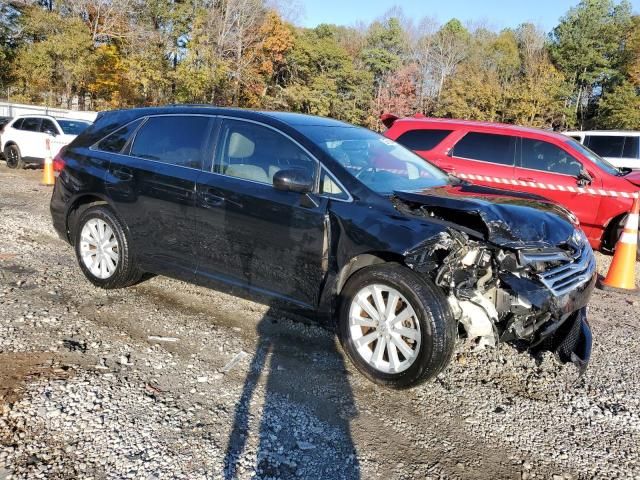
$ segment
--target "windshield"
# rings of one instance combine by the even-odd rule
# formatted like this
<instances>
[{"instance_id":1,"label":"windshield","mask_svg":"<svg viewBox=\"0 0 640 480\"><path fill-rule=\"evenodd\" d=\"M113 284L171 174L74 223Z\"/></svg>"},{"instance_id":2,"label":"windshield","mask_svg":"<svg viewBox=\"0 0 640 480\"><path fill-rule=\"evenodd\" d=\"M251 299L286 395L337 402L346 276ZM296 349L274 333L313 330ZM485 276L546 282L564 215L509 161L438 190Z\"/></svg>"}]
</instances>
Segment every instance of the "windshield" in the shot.
<instances>
[{"instance_id":1,"label":"windshield","mask_svg":"<svg viewBox=\"0 0 640 480\"><path fill-rule=\"evenodd\" d=\"M601 169L612 175L620 175L620 170L614 166L594 152L579 142L571 138L566 141L571 147L579 152L586 157L595 164Z\"/></svg>"},{"instance_id":2,"label":"windshield","mask_svg":"<svg viewBox=\"0 0 640 480\"><path fill-rule=\"evenodd\" d=\"M415 191L449 184L448 175L395 142L369 130L356 127L329 127L307 126L298 129L311 139L330 156L344 167L352 175L374 191L381 194L390 194L396 191Z\"/></svg>"},{"instance_id":3,"label":"windshield","mask_svg":"<svg viewBox=\"0 0 640 480\"><path fill-rule=\"evenodd\" d=\"M92 124L89 122L78 120L56 119L62 130L64 134L73 135L78 135Z\"/></svg>"}]
</instances>

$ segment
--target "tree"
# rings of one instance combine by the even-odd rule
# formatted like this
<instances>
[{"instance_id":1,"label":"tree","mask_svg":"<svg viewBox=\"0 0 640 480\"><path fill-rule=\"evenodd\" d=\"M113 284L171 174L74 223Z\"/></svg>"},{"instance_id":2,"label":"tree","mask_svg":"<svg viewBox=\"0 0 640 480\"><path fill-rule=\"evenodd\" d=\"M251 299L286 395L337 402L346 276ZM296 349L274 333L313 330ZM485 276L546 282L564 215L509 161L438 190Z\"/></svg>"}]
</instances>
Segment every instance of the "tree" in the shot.
<instances>
[{"instance_id":1,"label":"tree","mask_svg":"<svg viewBox=\"0 0 640 480\"><path fill-rule=\"evenodd\" d=\"M435 35L433 41L433 55L435 67L435 74L437 79L436 98L440 99L445 82L449 76L453 75L457 67L467 57L470 37L469 33L457 19L452 19L444 25L441 28Z\"/></svg>"},{"instance_id":2,"label":"tree","mask_svg":"<svg viewBox=\"0 0 640 480\"><path fill-rule=\"evenodd\" d=\"M574 86L574 96L572 100L575 118L581 125L585 124L587 107L594 102L598 93L605 90L611 83L615 83L617 72L615 67L619 63L622 39L630 26L631 16L631 6L627 0L617 4L610 0L583 0L568 12L554 29L551 36L552 42L550 50L553 60L561 71L570 79Z\"/></svg>"},{"instance_id":3,"label":"tree","mask_svg":"<svg viewBox=\"0 0 640 480\"><path fill-rule=\"evenodd\" d=\"M11 82L11 70L10 66L14 60L17 45L16 38L18 30L18 22L19 12L13 7L6 3L0 3L0 90L4 92Z\"/></svg>"},{"instance_id":4,"label":"tree","mask_svg":"<svg viewBox=\"0 0 640 480\"><path fill-rule=\"evenodd\" d=\"M625 81L611 91L605 94L600 102L598 112L597 125L602 128L609 129L621 129L640 130L640 98L637 86Z\"/></svg>"},{"instance_id":5,"label":"tree","mask_svg":"<svg viewBox=\"0 0 640 480\"><path fill-rule=\"evenodd\" d=\"M368 69L373 74L375 83L379 85L383 78L391 72L395 71L401 66L406 48L406 43L400 21L396 18L390 18L383 22L375 22L370 26L367 34L366 45L361 54L364 63Z\"/></svg>"},{"instance_id":6,"label":"tree","mask_svg":"<svg viewBox=\"0 0 640 480\"><path fill-rule=\"evenodd\" d=\"M66 18L55 12L30 7L22 25L23 43L17 51L13 71L19 96L26 100L51 105L63 104L70 108L74 96L78 99L82 107L88 92L88 87L92 80L93 66L95 62L90 34L85 24L77 18Z\"/></svg>"}]
</instances>

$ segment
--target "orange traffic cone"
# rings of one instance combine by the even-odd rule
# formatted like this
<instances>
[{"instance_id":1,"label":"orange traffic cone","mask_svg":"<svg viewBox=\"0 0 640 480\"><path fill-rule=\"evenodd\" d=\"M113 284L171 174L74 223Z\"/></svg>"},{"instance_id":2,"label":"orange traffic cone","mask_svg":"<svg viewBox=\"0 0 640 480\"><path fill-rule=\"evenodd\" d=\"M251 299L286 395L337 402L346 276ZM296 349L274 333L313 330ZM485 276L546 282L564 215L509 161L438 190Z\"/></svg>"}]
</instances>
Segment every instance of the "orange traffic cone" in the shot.
<instances>
[{"instance_id":1,"label":"orange traffic cone","mask_svg":"<svg viewBox=\"0 0 640 480\"><path fill-rule=\"evenodd\" d=\"M636 260L638 248L638 231L640 212L640 199L636 198L626 221L623 232L616 246L612 263L605 279L599 282L598 287L604 290L613 290L631 292L638 292L635 282L635 276Z\"/></svg>"},{"instance_id":2,"label":"orange traffic cone","mask_svg":"<svg viewBox=\"0 0 640 480\"><path fill-rule=\"evenodd\" d=\"M53 167L53 162L51 152L50 138L46 138L46 154L44 163L44 167L42 185L49 186L53 185L55 183L55 179Z\"/></svg>"}]
</instances>

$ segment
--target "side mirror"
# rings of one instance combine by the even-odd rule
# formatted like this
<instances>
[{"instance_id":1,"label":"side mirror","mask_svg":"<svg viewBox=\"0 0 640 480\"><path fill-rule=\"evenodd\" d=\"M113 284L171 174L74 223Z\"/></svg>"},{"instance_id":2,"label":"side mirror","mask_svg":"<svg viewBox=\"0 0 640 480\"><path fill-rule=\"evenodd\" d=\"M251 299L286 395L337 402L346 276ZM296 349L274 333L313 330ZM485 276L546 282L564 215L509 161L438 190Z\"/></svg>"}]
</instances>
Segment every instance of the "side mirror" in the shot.
<instances>
[{"instance_id":1,"label":"side mirror","mask_svg":"<svg viewBox=\"0 0 640 480\"><path fill-rule=\"evenodd\" d=\"M48 129L43 132L44 133L48 135L50 135L56 138L57 134L55 131Z\"/></svg>"},{"instance_id":2,"label":"side mirror","mask_svg":"<svg viewBox=\"0 0 640 480\"><path fill-rule=\"evenodd\" d=\"M591 184L593 180L593 179L589 173L589 172L584 169L581 169L577 177L577 185L581 187L585 187Z\"/></svg>"},{"instance_id":3,"label":"side mirror","mask_svg":"<svg viewBox=\"0 0 640 480\"><path fill-rule=\"evenodd\" d=\"M314 179L313 174L306 169L300 168L290 168L277 171L273 177L273 187L279 190L295 192L304 194L313 191L314 183Z\"/></svg>"}]
</instances>

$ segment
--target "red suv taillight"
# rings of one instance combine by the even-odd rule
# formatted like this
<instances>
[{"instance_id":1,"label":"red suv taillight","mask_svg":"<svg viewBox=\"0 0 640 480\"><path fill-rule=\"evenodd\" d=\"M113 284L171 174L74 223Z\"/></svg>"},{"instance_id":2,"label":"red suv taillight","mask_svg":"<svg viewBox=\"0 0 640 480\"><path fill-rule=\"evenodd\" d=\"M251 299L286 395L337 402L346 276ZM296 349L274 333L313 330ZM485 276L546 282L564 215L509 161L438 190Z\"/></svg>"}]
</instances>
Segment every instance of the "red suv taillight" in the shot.
<instances>
[{"instance_id":1,"label":"red suv taillight","mask_svg":"<svg viewBox=\"0 0 640 480\"><path fill-rule=\"evenodd\" d=\"M61 156L65 153L66 147L62 147L56 156L54 157L53 162L53 168L55 172L61 172L63 169L65 165L65 161L63 157Z\"/></svg>"}]
</instances>

